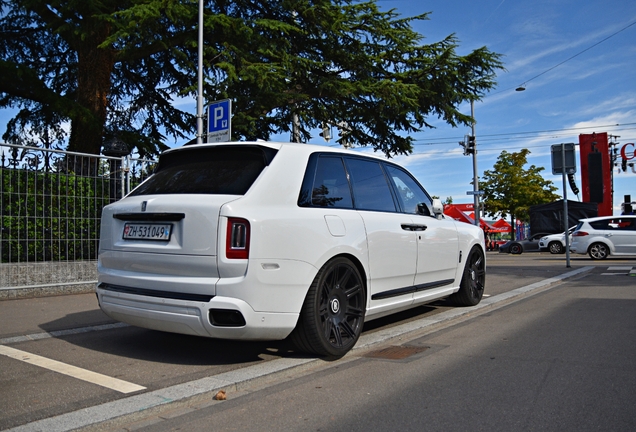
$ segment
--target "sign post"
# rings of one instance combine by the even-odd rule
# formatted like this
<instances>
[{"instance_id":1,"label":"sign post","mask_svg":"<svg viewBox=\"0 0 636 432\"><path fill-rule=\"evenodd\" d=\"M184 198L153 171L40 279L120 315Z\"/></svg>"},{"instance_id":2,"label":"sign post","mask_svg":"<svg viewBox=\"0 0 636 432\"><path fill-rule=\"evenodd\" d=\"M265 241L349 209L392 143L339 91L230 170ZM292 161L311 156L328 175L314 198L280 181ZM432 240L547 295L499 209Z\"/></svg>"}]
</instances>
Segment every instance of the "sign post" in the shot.
<instances>
[{"instance_id":1,"label":"sign post","mask_svg":"<svg viewBox=\"0 0 636 432\"><path fill-rule=\"evenodd\" d=\"M206 143L216 142L231 141L231 99L226 99L214 102L208 106L208 130Z\"/></svg>"},{"instance_id":2,"label":"sign post","mask_svg":"<svg viewBox=\"0 0 636 432\"><path fill-rule=\"evenodd\" d=\"M561 144L556 144L551 146L552 164L552 172L554 175L558 174L562 174L563 190L564 216L563 224L564 228L566 256L566 267L570 269L569 232L569 220L567 198L566 175L576 173L576 161L574 153L574 149L575 145L572 143L563 143Z\"/></svg>"}]
</instances>

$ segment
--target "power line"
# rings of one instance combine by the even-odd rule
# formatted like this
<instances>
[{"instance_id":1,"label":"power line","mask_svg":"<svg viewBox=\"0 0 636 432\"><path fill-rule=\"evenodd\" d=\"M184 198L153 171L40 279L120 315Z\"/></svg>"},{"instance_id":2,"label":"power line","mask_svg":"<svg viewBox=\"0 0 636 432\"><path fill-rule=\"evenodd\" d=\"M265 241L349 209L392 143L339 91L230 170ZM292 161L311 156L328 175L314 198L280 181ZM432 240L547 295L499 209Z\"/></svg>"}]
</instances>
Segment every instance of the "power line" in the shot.
<instances>
[{"instance_id":1,"label":"power line","mask_svg":"<svg viewBox=\"0 0 636 432\"><path fill-rule=\"evenodd\" d=\"M590 46L561 62L553 66L533 77L529 79L524 80L522 84L492 93L491 93L484 97L490 96L514 89L522 87L529 82L537 78L558 67L571 60L595 47L629 28L636 25L636 21L631 23L612 34Z\"/></svg>"},{"instance_id":2,"label":"power line","mask_svg":"<svg viewBox=\"0 0 636 432\"><path fill-rule=\"evenodd\" d=\"M579 131L593 129L599 130L600 129L621 127L623 129L612 129L612 132L627 130L633 130L633 128L624 128L622 127L636 125L636 121L631 123L587 126L570 128L554 129L531 131L514 132L495 134L487 134L479 135L479 141L492 141L491 138L498 137L510 137L507 139L514 139L515 137L524 138L524 136L533 135L538 135L553 132L561 133L569 131ZM454 136L423 139L416 139L413 145L416 146L425 146L451 144L456 144L457 139L463 139L463 135L461 136ZM425 142L417 142L419 141L427 141Z\"/></svg>"}]
</instances>

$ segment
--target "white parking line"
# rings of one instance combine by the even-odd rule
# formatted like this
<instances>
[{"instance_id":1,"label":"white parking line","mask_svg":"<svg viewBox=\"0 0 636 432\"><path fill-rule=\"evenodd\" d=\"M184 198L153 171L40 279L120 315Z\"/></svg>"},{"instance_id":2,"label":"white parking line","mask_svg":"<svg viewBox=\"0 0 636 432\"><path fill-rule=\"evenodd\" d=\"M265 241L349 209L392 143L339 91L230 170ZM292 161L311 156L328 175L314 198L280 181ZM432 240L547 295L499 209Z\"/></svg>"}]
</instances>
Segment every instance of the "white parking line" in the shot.
<instances>
[{"instance_id":1,"label":"white parking line","mask_svg":"<svg viewBox=\"0 0 636 432\"><path fill-rule=\"evenodd\" d=\"M21 361L63 374L126 394L146 389L144 387L131 383L67 364L6 346L0 344L0 354Z\"/></svg>"}]
</instances>

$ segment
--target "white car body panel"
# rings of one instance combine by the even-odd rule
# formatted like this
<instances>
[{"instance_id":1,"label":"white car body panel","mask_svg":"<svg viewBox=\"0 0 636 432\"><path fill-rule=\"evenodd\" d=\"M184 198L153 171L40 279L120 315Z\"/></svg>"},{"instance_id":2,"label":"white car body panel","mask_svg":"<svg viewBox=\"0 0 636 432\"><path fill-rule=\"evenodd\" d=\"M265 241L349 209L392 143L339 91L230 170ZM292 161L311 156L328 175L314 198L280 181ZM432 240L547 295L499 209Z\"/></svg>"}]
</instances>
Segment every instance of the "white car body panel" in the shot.
<instances>
[{"instance_id":1,"label":"white car body panel","mask_svg":"<svg viewBox=\"0 0 636 432\"><path fill-rule=\"evenodd\" d=\"M636 216L630 215L621 215L619 216L607 216L583 219L579 223L577 229L573 234L570 246L570 251L574 253L583 254L587 254L591 245L595 243L601 243L607 246L611 255L621 256L626 255L636 255ZM593 228L591 224L601 222L606 220L615 221L619 220L628 222L631 221L632 225L631 229L620 229L616 226L611 226L606 229ZM578 230L589 234L582 236L577 235Z\"/></svg>"},{"instance_id":2,"label":"white car body panel","mask_svg":"<svg viewBox=\"0 0 636 432\"><path fill-rule=\"evenodd\" d=\"M310 285L324 264L338 256L346 256L357 265L366 283L366 321L449 295L458 290L464 267L464 261L473 246L484 248L483 232L475 226L430 216L326 207L300 207L298 201L311 153L356 154L338 149L300 144L255 142L227 144L269 147L279 151L243 195L178 194L156 195L130 195L104 209L102 217L97 293L101 309L114 319L142 327L165 331L218 338L239 339L283 339L295 328ZM184 214L181 220L171 222L173 230L169 241L124 240L122 236L127 214L143 221L144 214L173 214ZM226 247L228 218L243 218L250 223L249 259L227 258ZM218 326L210 323L210 310L239 311L246 323L240 326ZM385 293L420 285L428 289L391 296ZM427 225L424 231L409 231L402 224ZM215 145L196 145L187 148L196 149Z\"/></svg>"}]
</instances>

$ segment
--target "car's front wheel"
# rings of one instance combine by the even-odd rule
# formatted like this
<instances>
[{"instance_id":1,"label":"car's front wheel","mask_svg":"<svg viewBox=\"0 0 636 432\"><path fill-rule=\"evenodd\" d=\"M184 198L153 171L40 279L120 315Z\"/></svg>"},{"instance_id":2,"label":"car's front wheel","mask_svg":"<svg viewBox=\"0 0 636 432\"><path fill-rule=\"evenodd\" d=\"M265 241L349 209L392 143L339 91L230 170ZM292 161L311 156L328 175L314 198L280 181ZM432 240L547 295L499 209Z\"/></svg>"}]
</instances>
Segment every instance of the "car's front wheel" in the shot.
<instances>
[{"instance_id":1,"label":"car's front wheel","mask_svg":"<svg viewBox=\"0 0 636 432\"><path fill-rule=\"evenodd\" d=\"M590 247L588 251L589 256L593 259L597 260L601 260L606 258L609 254L609 249L605 244L601 243L595 243L590 246Z\"/></svg>"},{"instance_id":2,"label":"car's front wheel","mask_svg":"<svg viewBox=\"0 0 636 432\"><path fill-rule=\"evenodd\" d=\"M479 247L475 246L471 251L466 262L461 281L459 291L450 296L449 300L455 304L462 306L472 306L476 305L480 302L484 292L485 284L485 260L483 252Z\"/></svg>"},{"instance_id":3,"label":"car's front wheel","mask_svg":"<svg viewBox=\"0 0 636 432\"><path fill-rule=\"evenodd\" d=\"M309 290L302 308L298 323L291 336L291 340L300 350L324 356L337 357L342 357L355 345L362 331L366 306L366 296L363 280L357 268L349 259L342 257L337 257L324 265L315 278Z\"/></svg>"},{"instance_id":4,"label":"car's front wheel","mask_svg":"<svg viewBox=\"0 0 636 432\"><path fill-rule=\"evenodd\" d=\"M523 251L523 249L521 245L517 243L515 243L510 246L510 253L513 254L521 254Z\"/></svg>"},{"instance_id":5,"label":"car's front wheel","mask_svg":"<svg viewBox=\"0 0 636 432\"><path fill-rule=\"evenodd\" d=\"M549 243L548 248L551 254L560 254L564 253L564 249L563 245L559 242L558 241L554 241L554 242Z\"/></svg>"}]
</instances>

